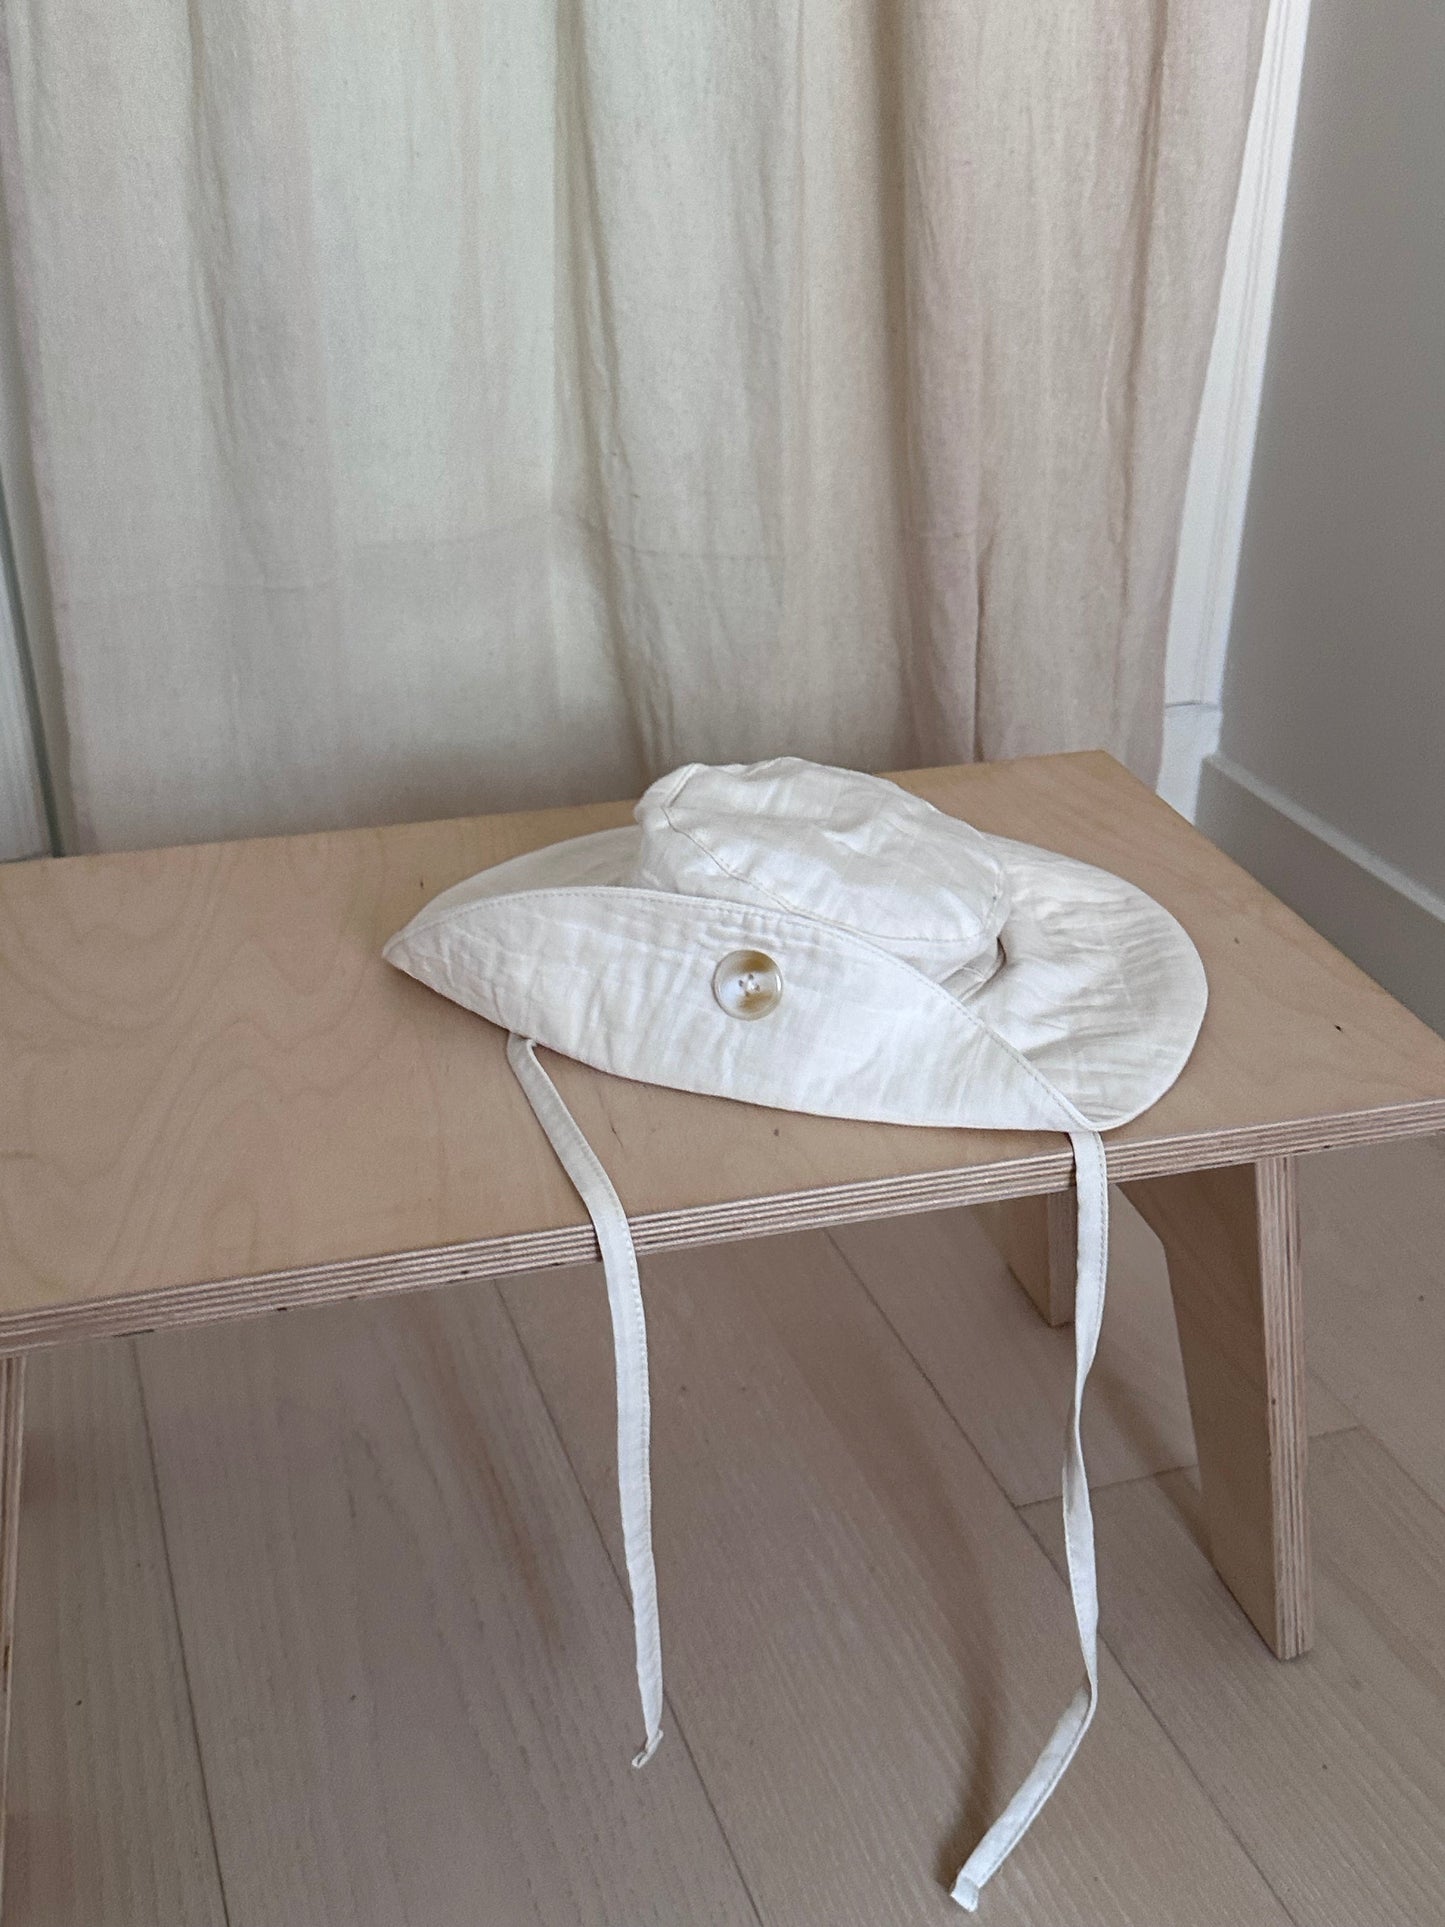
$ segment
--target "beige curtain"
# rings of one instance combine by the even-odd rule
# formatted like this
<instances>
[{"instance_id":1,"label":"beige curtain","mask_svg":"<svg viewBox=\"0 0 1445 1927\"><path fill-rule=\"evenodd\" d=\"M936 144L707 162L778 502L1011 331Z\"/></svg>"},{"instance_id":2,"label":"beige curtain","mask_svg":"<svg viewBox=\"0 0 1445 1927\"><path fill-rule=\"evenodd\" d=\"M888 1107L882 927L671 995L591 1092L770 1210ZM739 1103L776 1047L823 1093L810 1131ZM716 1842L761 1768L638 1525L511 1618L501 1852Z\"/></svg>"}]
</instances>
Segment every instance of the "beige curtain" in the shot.
<instances>
[{"instance_id":1,"label":"beige curtain","mask_svg":"<svg viewBox=\"0 0 1445 1927\"><path fill-rule=\"evenodd\" d=\"M38 503L64 728L62 780L82 845L111 847L629 793L674 762L794 752L874 768L1103 743L1152 776L1161 729L1163 642L1179 514L1266 0L709 0L5 0L0 155L31 474L5 480Z\"/></svg>"}]
</instances>

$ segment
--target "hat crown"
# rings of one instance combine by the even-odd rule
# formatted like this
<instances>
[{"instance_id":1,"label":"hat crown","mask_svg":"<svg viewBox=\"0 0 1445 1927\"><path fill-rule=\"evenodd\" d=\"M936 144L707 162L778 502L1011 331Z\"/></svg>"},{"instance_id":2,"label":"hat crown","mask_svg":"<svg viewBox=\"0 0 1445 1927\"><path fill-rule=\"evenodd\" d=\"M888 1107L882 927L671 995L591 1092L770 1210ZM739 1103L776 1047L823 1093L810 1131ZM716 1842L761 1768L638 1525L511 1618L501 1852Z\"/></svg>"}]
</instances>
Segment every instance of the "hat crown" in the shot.
<instances>
[{"instance_id":1,"label":"hat crown","mask_svg":"<svg viewBox=\"0 0 1445 1927\"><path fill-rule=\"evenodd\" d=\"M882 778L786 758L750 765L687 765L652 785L636 807L642 842L634 882L643 888L764 905L839 926L905 959L939 981L992 956L1010 904L1006 872L987 836Z\"/></svg>"}]
</instances>

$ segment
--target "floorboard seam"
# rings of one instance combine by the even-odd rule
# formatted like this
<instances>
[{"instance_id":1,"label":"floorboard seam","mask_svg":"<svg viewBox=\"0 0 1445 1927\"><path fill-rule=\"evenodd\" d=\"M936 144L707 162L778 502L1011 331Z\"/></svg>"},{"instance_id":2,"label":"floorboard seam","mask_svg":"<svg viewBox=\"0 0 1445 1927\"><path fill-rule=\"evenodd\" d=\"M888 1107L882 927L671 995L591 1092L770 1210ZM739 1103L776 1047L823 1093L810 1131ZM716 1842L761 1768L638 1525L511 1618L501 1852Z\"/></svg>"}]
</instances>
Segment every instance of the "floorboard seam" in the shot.
<instances>
[{"instance_id":1,"label":"floorboard seam","mask_svg":"<svg viewBox=\"0 0 1445 1927\"><path fill-rule=\"evenodd\" d=\"M847 1255L828 1232L824 1232L838 1256L962 1438L969 1446L1052 1567L1050 1553L1025 1515L1027 1507L1010 1499L967 1429L947 1405L937 1385L887 1315ZM1147 1713L1223 1828L1239 1848L1285 1916L1298 1927L1310 1927L1291 1910L1237 1832L1230 1823L1127 1667L1101 1632L1100 1645L1110 1653ZM1167 1468L1161 1473L1146 1473L1130 1479L1114 1481L1110 1485L1127 1486L1156 1480L1180 1468ZM1058 1505L1058 1496L1027 1502L1028 1506ZM1091 1491L1110 1489L1091 1486Z\"/></svg>"},{"instance_id":2,"label":"floorboard seam","mask_svg":"<svg viewBox=\"0 0 1445 1927\"><path fill-rule=\"evenodd\" d=\"M1428 1506L1445 1520L1445 1506L1416 1476L1399 1458L1384 1439L1365 1421L1359 1419L1354 1426L1336 1429L1325 1436L1333 1438L1338 1437L1349 1431L1359 1431L1384 1453L1394 1468Z\"/></svg>"},{"instance_id":3,"label":"floorboard seam","mask_svg":"<svg viewBox=\"0 0 1445 1927\"><path fill-rule=\"evenodd\" d=\"M1220 1806L1147 1694L1143 1686L1101 1628L1099 1638L1100 1647L1107 1651L1131 1686L1151 1721L1163 1737L1184 1771L1194 1783L1225 1832L1231 1837L1288 1919L1298 1927L1313 1927L1313 1923L1295 1913ZM1019 1517L1053 1564L1048 1548L1020 1509ZM1154 1483L1171 1474L1167 1472L1144 1476L1140 1479L1117 1482L1124 1485Z\"/></svg>"},{"instance_id":4,"label":"floorboard seam","mask_svg":"<svg viewBox=\"0 0 1445 1927\"><path fill-rule=\"evenodd\" d=\"M927 1368L918 1358L847 1254L827 1230L824 1235L838 1258L939 1406L949 1423L974 1454L983 1470L1010 1508L1018 1512L1019 1505L1006 1490L984 1451L951 1407ZM1037 1503L1049 1503L1048 1497Z\"/></svg>"},{"instance_id":5,"label":"floorboard seam","mask_svg":"<svg viewBox=\"0 0 1445 1927\"><path fill-rule=\"evenodd\" d=\"M226 1883L220 1854L208 1776L193 1692L186 1638L175 1581L164 1502L162 1496L145 1376L140 1363L136 1340L129 1338L126 1342L136 1380L156 1507L190 1724L225 1927L232 1927Z\"/></svg>"},{"instance_id":6,"label":"floorboard seam","mask_svg":"<svg viewBox=\"0 0 1445 1927\"><path fill-rule=\"evenodd\" d=\"M515 1338L522 1359L598 1539L608 1567L612 1572L630 1613L630 1594L623 1573L618 1569L610 1547L570 1453L524 1339L501 1288L494 1286L500 1308ZM730 1835L713 1798L712 1791L696 1757L672 1694L666 1693L664 1700L668 1723L689 1758L706 1803L712 1815L749 1906L756 1927L767 1927Z\"/></svg>"}]
</instances>

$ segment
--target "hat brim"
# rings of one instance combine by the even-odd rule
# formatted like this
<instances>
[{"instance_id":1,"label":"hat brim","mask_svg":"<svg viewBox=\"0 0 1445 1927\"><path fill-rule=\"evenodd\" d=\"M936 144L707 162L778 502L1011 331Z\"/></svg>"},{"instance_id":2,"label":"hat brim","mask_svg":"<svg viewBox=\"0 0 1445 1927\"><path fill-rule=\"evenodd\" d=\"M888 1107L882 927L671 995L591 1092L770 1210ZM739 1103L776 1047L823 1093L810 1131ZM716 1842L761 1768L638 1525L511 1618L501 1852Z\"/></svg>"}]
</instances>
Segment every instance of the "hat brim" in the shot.
<instances>
[{"instance_id":1,"label":"hat brim","mask_svg":"<svg viewBox=\"0 0 1445 1927\"><path fill-rule=\"evenodd\" d=\"M920 1079L913 1122L994 1127L1041 1122L1034 1084L1041 1082L1094 1129L1111 1129L1146 1111L1174 1083L1190 1056L1205 1012L1208 985L1194 944L1172 915L1141 890L1114 874L1032 845L990 838L1008 874L1012 906L1001 933L1002 963L981 985L965 969L941 986L838 928L812 922L809 943L876 958L877 976L918 1006L924 1027L940 988L970 1021L956 1089L940 1090L936 1076ZM790 1104L787 1079L769 1081L773 1094L729 1084L731 1074L748 1083L738 1052L728 1045L728 1071L681 1056L660 1076L647 1055L656 1019L589 1022L577 1005L597 1005L586 972L637 971L642 946L680 958L688 947L731 941L722 928L731 905L632 888L642 832L630 825L532 851L479 874L439 896L386 946L389 960L464 1005L605 1070L788 1108L874 1116L867 1074L858 1079L859 1109L847 1110L847 1070L841 1068L822 1101L804 1078ZM514 963L519 951L545 961L552 988L520 995ZM868 1016L898 1046L919 1035L896 1025L870 1001ZM995 1042L985 1077L977 1083L979 1029ZM572 975L561 985L555 968L571 949ZM548 1015L566 1007L565 1024L549 1035ZM804 1038L789 1025L789 1046L796 1051ZM836 1038L818 1040L836 1055Z\"/></svg>"}]
</instances>

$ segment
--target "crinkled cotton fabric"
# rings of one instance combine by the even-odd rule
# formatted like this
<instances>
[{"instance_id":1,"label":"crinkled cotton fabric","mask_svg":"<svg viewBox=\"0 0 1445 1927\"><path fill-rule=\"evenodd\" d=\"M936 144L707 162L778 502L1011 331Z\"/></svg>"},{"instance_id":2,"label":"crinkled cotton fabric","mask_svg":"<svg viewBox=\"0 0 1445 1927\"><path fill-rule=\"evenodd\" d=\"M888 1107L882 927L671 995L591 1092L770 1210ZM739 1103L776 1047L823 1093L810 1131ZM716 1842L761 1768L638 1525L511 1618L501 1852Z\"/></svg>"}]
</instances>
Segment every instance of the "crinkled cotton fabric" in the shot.
<instances>
[{"instance_id":1,"label":"crinkled cotton fabric","mask_svg":"<svg viewBox=\"0 0 1445 1927\"><path fill-rule=\"evenodd\" d=\"M1169 912L1122 878L1053 853L979 832L882 779L779 758L740 770L691 765L654 785L638 805L636 826L597 833L504 862L436 897L386 947L391 962L491 1021L610 1073L779 1108L884 1122L1005 1129L1113 1128L1140 1113L1172 1084L1194 1044L1207 992L1194 945ZM785 990L764 1024L725 1022L712 989L721 958L751 949L777 959ZM900 887L898 851L913 852L908 888ZM756 827L750 844L742 828L750 804ZM719 831L698 834L699 813Z\"/></svg>"},{"instance_id":2,"label":"crinkled cotton fabric","mask_svg":"<svg viewBox=\"0 0 1445 1927\"><path fill-rule=\"evenodd\" d=\"M385 948L391 963L510 1032L509 1061L596 1227L609 1289L616 1357L619 1485L646 1739L633 1764L644 1765L661 1739L663 1659L651 1541L650 1436L644 1308L628 1222L608 1178L534 1053L537 1042L614 1075L789 1110L902 1124L1066 1132L1073 1147L1079 1204L1074 1393L1065 1445L1063 1499L1067 1561L1085 1677L1029 1776L970 1856L951 1893L967 1909L1037 1815L1083 1740L1097 1700L1097 1603L1093 1533L1078 1421L1105 1303L1108 1197L1103 1132L1139 1115L1173 1084L1191 1053L1208 998L1203 966L1188 935L1167 911L1124 879L1046 850L981 832L883 779L785 757L756 765L687 766L656 782L637 805L634 825L564 842L490 868L435 898Z\"/></svg>"}]
</instances>

